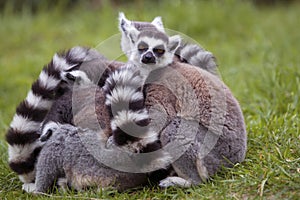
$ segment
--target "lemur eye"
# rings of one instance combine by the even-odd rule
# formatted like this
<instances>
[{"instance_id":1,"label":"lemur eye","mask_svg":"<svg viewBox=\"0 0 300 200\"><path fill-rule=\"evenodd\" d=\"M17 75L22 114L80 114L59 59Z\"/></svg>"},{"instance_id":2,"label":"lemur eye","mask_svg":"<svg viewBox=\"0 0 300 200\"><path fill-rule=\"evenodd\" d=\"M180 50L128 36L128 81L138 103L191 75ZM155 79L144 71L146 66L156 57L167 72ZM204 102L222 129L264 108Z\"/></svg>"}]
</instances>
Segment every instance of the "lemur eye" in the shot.
<instances>
[{"instance_id":1,"label":"lemur eye","mask_svg":"<svg viewBox=\"0 0 300 200\"><path fill-rule=\"evenodd\" d=\"M164 49L160 47L161 48L154 48L153 51L157 56L162 56L165 52L165 50Z\"/></svg>"},{"instance_id":2,"label":"lemur eye","mask_svg":"<svg viewBox=\"0 0 300 200\"><path fill-rule=\"evenodd\" d=\"M138 49L140 52L144 52L147 51L148 48L147 48L143 46L139 46Z\"/></svg>"},{"instance_id":3,"label":"lemur eye","mask_svg":"<svg viewBox=\"0 0 300 200\"><path fill-rule=\"evenodd\" d=\"M140 52L144 52L148 50L148 45L142 42L138 45L138 51Z\"/></svg>"}]
</instances>

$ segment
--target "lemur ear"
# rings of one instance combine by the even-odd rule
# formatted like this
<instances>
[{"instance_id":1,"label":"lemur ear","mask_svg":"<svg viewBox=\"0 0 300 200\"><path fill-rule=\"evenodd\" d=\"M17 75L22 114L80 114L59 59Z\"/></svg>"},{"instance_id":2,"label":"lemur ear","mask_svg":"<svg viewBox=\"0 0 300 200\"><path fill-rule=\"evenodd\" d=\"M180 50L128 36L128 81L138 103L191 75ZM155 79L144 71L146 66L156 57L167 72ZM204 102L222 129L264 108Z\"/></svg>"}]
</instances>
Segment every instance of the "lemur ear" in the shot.
<instances>
[{"instance_id":1,"label":"lemur ear","mask_svg":"<svg viewBox=\"0 0 300 200\"><path fill-rule=\"evenodd\" d=\"M160 16L156 16L158 17L155 17L153 21L150 23L153 25L160 31L163 32L165 32L163 24L162 19Z\"/></svg>"},{"instance_id":2,"label":"lemur ear","mask_svg":"<svg viewBox=\"0 0 300 200\"><path fill-rule=\"evenodd\" d=\"M122 33L123 34L128 37L133 45L136 42L139 32L135 27L134 24L125 17L124 13L120 12L119 15L119 28Z\"/></svg>"},{"instance_id":3,"label":"lemur ear","mask_svg":"<svg viewBox=\"0 0 300 200\"><path fill-rule=\"evenodd\" d=\"M174 53L180 45L181 41L181 37L179 35L176 35L169 37L169 41L168 46L170 52Z\"/></svg>"},{"instance_id":4,"label":"lemur ear","mask_svg":"<svg viewBox=\"0 0 300 200\"><path fill-rule=\"evenodd\" d=\"M126 18L123 12L120 12L119 15L119 19L118 17L119 21L119 28L121 32L126 34L127 33L126 28L129 24L130 25L131 22Z\"/></svg>"}]
</instances>

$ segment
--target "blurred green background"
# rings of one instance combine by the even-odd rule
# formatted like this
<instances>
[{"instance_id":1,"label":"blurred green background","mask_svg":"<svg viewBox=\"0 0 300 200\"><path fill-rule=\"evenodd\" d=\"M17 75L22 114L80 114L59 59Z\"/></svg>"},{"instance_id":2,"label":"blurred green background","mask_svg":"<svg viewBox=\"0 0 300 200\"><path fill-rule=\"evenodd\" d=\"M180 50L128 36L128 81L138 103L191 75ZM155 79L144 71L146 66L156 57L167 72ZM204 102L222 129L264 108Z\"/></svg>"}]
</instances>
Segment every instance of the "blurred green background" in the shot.
<instances>
[{"instance_id":1,"label":"blurred green background","mask_svg":"<svg viewBox=\"0 0 300 200\"><path fill-rule=\"evenodd\" d=\"M54 193L57 199L82 198L119 199L238 199L298 199L300 195L300 139L299 134L300 58L299 54L300 50L300 2L296 0L247 0L195 0L147 1L137 0L133 1L117 0L112 1L98 0L82 1L78 0L58 1L19 0L7 1L0 0L0 143L0 199L22 199L43 198L21 193L21 184L15 174L10 171L7 165L7 146L4 136L18 104L26 95L32 82L36 79L44 64L50 61L54 53L78 45L94 47L118 32L117 12L123 11L130 20L150 21L156 16L162 16L165 27L188 35L216 56L223 81L227 84L241 104L247 126L249 140L246 161L232 169L225 169L211 179L208 183L189 189L170 188L166 190L153 187L149 187L120 194L114 191L89 191L79 194Z\"/></svg>"}]
</instances>

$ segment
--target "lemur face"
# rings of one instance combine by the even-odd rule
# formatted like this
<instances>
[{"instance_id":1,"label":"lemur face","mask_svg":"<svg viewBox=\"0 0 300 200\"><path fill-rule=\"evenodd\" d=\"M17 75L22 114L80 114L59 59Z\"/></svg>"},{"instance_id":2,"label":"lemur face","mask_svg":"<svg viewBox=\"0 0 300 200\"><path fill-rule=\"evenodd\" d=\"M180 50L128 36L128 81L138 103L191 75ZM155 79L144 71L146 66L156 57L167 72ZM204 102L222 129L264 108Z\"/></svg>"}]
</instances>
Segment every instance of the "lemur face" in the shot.
<instances>
[{"instance_id":1,"label":"lemur face","mask_svg":"<svg viewBox=\"0 0 300 200\"><path fill-rule=\"evenodd\" d=\"M156 17L152 22L134 22L127 20L124 14L120 12L119 20L120 24L119 25L122 35L121 46L124 53L128 56L129 60L133 62L139 66L144 68L148 70L155 70L153 69L164 67L168 65L173 61L173 57L176 50L179 47L181 39L180 36L174 36L170 37L165 34L163 24L160 17Z\"/></svg>"},{"instance_id":2,"label":"lemur face","mask_svg":"<svg viewBox=\"0 0 300 200\"><path fill-rule=\"evenodd\" d=\"M140 62L146 64L156 64L159 58L163 56L165 52L165 45L163 44L158 44L157 46L153 47L151 46L154 46L143 41L141 41L137 46L138 51L141 57Z\"/></svg>"},{"instance_id":3,"label":"lemur face","mask_svg":"<svg viewBox=\"0 0 300 200\"><path fill-rule=\"evenodd\" d=\"M151 32L147 31L149 32L141 32L135 44L134 50L132 52L132 56L129 58L140 66L147 65L149 65L153 67L157 66L164 65L172 61L172 57L173 56L169 55L168 48L167 43L168 45L168 37L167 37L163 34L159 32Z\"/></svg>"}]
</instances>

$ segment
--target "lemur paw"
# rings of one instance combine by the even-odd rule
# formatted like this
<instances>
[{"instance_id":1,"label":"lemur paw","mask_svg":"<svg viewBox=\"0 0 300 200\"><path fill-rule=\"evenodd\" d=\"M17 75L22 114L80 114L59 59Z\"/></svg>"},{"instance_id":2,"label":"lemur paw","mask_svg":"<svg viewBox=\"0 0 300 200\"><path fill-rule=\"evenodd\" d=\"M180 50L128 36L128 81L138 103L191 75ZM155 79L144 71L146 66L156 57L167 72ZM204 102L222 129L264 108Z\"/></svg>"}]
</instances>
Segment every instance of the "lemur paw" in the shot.
<instances>
[{"instance_id":1,"label":"lemur paw","mask_svg":"<svg viewBox=\"0 0 300 200\"><path fill-rule=\"evenodd\" d=\"M67 178L58 178L57 183L57 184L62 191L67 191L68 187L69 189L68 182Z\"/></svg>"},{"instance_id":2,"label":"lemur paw","mask_svg":"<svg viewBox=\"0 0 300 200\"><path fill-rule=\"evenodd\" d=\"M180 177L172 176L174 177L168 177L160 181L159 186L165 188L175 186L184 187L186 188L191 186L192 185L190 181L182 178Z\"/></svg>"},{"instance_id":3,"label":"lemur paw","mask_svg":"<svg viewBox=\"0 0 300 200\"><path fill-rule=\"evenodd\" d=\"M40 137L40 141L43 142L47 141L52 135L60 126L59 124L51 121L52 122L49 122L43 127L41 136Z\"/></svg>"},{"instance_id":4,"label":"lemur paw","mask_svg":"<svg viewBox=\"0 0 300 200\"><path fill-rule=\"evenodd\" d=\"M36 191L36 187L35 183L24 183L22 186L22 190L23 190L28 193L35 193Z\"/></svg>"}]
</instances>

